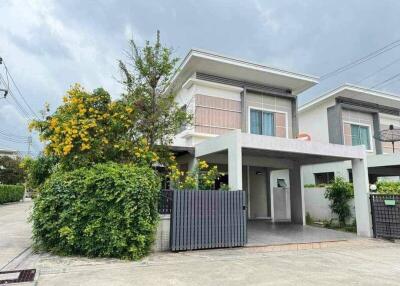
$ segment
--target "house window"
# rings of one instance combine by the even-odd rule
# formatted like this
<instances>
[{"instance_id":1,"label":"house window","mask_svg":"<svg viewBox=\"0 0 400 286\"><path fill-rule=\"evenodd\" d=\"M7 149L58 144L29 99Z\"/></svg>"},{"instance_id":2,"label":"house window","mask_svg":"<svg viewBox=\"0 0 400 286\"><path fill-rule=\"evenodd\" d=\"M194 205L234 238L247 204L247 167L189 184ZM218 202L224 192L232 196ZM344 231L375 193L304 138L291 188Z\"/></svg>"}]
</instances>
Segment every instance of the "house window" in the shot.
<instances>
[{"instance_id":1,"label":"house window","mask_svg":"<svg viewBox=\"0 0 400 286\"><path fill-rule=\"evenodd\" d=\"M371 150L370 134L368 126L364 126L353 124L351 124L351 129L352 145L354 146L363 145L365 146L367 150Z\"/></svg>"},{"instance_id":2,"label":"house window","mask_svg":"<svg viewBox=\"0 0 400 286\"><path fill-rule=\"evenodd\" d=\"M255 134L273 136L275 136L275 121L274 114L275 113L258 110L252 109L250 111L250 133Z\"/></svg>"},{"instance_id":3,"label":"house window","mask_svg":"<svg viewBox=\"0 0 400 286\"><path fill-rule=\"evenodd\" d=\"M315 183L317 185L328 184L332 181L334 180L334 172L326 172L322 173L314 173Z\"/></svg>"}]
</instances>

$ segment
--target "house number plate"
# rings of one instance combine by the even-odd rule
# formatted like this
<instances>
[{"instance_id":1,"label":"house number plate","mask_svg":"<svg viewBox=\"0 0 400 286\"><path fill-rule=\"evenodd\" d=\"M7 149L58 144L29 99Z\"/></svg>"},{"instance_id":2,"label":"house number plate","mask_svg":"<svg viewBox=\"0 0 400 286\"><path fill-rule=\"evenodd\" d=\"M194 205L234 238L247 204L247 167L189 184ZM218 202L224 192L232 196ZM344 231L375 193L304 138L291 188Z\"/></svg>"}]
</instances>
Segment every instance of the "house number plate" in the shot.
<instances>
[{"instance_id":1,"label":"house number plate","mask_svg":"<svg viewBox=\"0 0 400 286\"><path fill-rule=\"evenodd\" d=\"M395 206L395 200L384 200L385 205L390 206Z\"/></svg>"}]
</instances>

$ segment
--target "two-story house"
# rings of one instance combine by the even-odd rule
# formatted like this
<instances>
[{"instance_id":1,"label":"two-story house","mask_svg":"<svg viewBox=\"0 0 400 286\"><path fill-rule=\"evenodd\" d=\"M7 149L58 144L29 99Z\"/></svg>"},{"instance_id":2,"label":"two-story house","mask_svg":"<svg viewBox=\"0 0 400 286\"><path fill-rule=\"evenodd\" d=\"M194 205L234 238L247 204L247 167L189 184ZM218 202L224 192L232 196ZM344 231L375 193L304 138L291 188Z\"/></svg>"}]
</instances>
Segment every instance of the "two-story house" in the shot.
<instances>
[{"instance_id":1,"label":"two-story house","mask_svg":"<svg viewBox=\"0 0 400 286\"><path fill-rule=\"evenodd\" d=\"M364 145L366 150L369 179L369 183L375 183L378 178L400 178L400 143L382 142L377 138L380 131L389 129L391 125L395 128L400 128L400 96L352 85L346 84L335 89L315 99L299 108L299 130L311 136L311 141L338 144L349 146ZM308 166L304 169L304 183L309 184L326 184L336 176L340 176L352 181L354 177L351 168L351 161L337 163L319 164Z\"/></svg>"},{"instance_id":2,"label":"two-story house","mask_svg":"<svg viewBox=\"0 0 400 286\"><path fill-rule=\"evenodd\" d=\"M219 169L227 172L226 180L231 190L244 190L247 195L247 207L248 219L256 220L288 221L298 224L305 224L303 168L311 164L350 161L354 179L355 199L358 233L367 236L371 236L371 223L369 213L367 169L365 159L365 152L363 146L352 146L341 144L332 144L327 141L317 140L307 141L298 139L299 127L297 108L297 96L302 92L317 84L318 78L311 76L270 67L201 50L191 50L185 58L172 82L171 86L176 94L176 99L180 106L193 115L193 123L189 126L185 126L175 139L172 149L175 153L182 169L192 169L198 159L203 159L210 163L217 164Z\"/></svg>"}]
</instances>

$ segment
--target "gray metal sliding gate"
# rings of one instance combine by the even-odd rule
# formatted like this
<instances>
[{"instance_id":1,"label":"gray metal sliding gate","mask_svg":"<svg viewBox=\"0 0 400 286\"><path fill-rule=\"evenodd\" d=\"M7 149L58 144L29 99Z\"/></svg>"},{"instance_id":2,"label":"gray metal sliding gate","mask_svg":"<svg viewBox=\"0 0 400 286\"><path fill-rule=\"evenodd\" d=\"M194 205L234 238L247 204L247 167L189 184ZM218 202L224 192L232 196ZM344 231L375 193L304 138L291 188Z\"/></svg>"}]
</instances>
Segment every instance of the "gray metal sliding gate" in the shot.
<instances>
[{"instance_id":1,"label":"gray metal sliding gate","mask_svg":"<svg viewBox=\"0 0 400 286\"><path fill-rule=\"evenodd\" d=\"M173 205L171 219L170 245L172 251L189 250L213 248L233 247L242 246L247 243L247 239L246 200L244 191L179 191L175 190L173 197Z\"/></svg>"},{"instance_id":2,"label":"gray metal sliding gate","mask_svg":"<svg viewBox=\"0 0 400 286\"><path fill-rule=\"evenodd\" d=\"M400 195L380 194L371 194L370 197L372 218L374 234L375 237L387 238L392 239L400 239Z\"/></svg>"}]
</instances>

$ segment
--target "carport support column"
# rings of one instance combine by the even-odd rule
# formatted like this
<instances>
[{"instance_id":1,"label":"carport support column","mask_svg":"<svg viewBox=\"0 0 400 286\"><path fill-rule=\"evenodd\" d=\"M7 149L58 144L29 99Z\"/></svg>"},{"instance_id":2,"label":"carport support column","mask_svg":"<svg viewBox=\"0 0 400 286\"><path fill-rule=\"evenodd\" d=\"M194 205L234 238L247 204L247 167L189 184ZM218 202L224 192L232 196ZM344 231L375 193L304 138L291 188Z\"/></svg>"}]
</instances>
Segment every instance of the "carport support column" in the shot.
<instances>
[{"instance_id":1,"label":"carport support column","mask_svg":"<svg viewBox=\"0 0 400 286\"><path fill-rule=\"evenodd\" d=\"M368 171L366 161L366 159L353 159L352 162L353 186L354 188L354 198L356 218L357 226L357 234L361 236L368 237L372 237L372 226L370 204L369 199L368 176Z\"/></svg>"},{"instance_id":2,"label":"carport support column","mask_svg":"<svg viewBox=\"0 0 400 286\"><path fill-rule=\"evenodd\" d=\"M231 190L243 190L242 185L242 152L241 147L240 140L236 139L235 141L231 142L232 143L230 147L228 149L228 183Z\"/></svg>"},{"instance_id":3,"label":"carport support column","mask_svg":"<svg viewBox=\"0 0 400 286\"><path fill-rule=\"evenodd\" d=\"M302 166L298 163L294 161L293 168L289 169L290 191L290 197L291 219L291 223L306 225L305 216L305 210L304 191Z\"/></svg>"}]
</instances>

